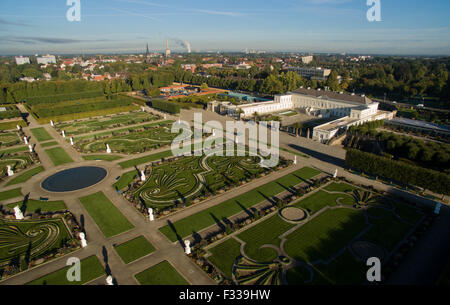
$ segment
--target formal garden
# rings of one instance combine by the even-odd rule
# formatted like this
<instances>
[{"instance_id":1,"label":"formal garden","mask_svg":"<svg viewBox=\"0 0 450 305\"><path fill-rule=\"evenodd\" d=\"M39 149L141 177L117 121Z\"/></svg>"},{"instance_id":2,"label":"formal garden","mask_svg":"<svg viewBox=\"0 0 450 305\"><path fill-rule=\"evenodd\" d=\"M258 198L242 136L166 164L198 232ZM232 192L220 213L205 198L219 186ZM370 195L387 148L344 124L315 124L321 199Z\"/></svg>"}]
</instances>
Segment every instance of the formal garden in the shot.
<instances>
[{"instance_id":1,"label":"formal garden","mask_svg":"<svg viewBox=\"0 0 450 305\"><path fill-rule=\"evenodd\" d=\"M21 146L17 147L3 150L0 150L0 179L8 178L8 171L7 173L8 165L12 171L13 171L14 175L40 162L38 155L34 151L30 152L28 146Z\"/></svg>"},{"instance_id":2,"label":"formal garden","mask_svg":"<svg viewBox=\"0 0 450 305\"><path fill-rule=\"evenodd\" d=\"M209 198L250 182L257 178L264 176L272 172L289 166L292 162L282 158L277 169L261 167L262 157L249 155L247 150L246 156L215 156L212 151L201 156L187 156L173 157L147 165L143 171L146 179L142 181L142 173L135 170L124 174L124 180L128 180L128 185L123 194L132 204L146 215L148 208L153 208L156 216L161 216L200 202ZM116 184L117 189L123 188L125 183Z\"/></svg>"},{"instance_id":3,"label":"formal garden","mask_svg":"<svg viewBox=\"0 0 450 305\"><path fill-rule=\"evenodd\" d=\"M18 145L23 143L23 141L20 137L17 131L10 131L0 130L0 149L2 149L13 146Z\"/></svg>"},{"instance_id":4,"label":"formal garden","mask_svg":"<svg viewBox=\"0 0 450 305\"><path fill-rule=\"evenodd\" d=\"M86 135L74 138L74 146L79 152L88 154L97 153L106 153L106 145L108 145L113 153L128 154L134 154L141 153L164 147L170 148L173 139L179 135L171 132L171 129L173 121L164 121L162 122L142 125L135 127L103 132L95 134Z\"/></svg>"},{"instance_id":5,"label":"formal garden","mask_svg":"<svg viewBox=\"0 0 450 305\"><path fill-rule=\"evenodd\" d=\"M404 201L373 189L354 185L344 181L332 181L328 178L315 185L323 185L318 188L305 186L300 193L309 195L292 196L276 207L264 209L257 217L251 216L236 221L237 226L231 226L208 235L202 239L195 241L191 257L206 272L219 283L249 285L276 285L281 284L298 285L361 284L366 282L366 260L371 257L379 257L383 266L381 280L386 280L432 222L434 218L431 210ZM180 232L177 237L184 238L186 234ZM175 227L178 231L181 227L175 223Z\"/></svg>"},{"instance_id":6,"label":"formal garden","mask_svg":"<svg viewBox=\"0 0 450 305\"><path fill-rule=\"evenodd\" d=\"M64 129L66 136L72 136L110 129L115 128L123 127L138 124L145 123L161 119L161 116L155 115L140 111L133 111L128 113L113 115L106 115L100 118L85 120L78 120L71 122L64 122L55 124L55 128L58 132L62 132Z\"/></svg>"},{"instance_id":7,"label":"formal garden","mask_svg":"<svg viewBox=\"0 0 450 305\"><path fill-rule=\"evenodd\" d=\"M25 198L24 200L16 203L10 204L4 207L0 206L0 279L4 279L13 275L67 254L80 248L80 243L76 235L82 230L73 215L67 211L64 202L46 202ZM24 220L15 220L15 214L14 207L18 207L24 216Z\"/></svg>"}]
</instances>

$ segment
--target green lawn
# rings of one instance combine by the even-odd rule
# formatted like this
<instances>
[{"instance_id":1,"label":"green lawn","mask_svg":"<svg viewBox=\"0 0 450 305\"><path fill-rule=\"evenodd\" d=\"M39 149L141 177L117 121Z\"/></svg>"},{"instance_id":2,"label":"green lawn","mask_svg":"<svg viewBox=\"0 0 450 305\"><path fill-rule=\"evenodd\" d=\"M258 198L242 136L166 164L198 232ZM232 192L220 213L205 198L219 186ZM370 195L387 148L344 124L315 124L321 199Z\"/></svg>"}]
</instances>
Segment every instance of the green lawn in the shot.
<instances>
[{"instance_id":1,"label":"green lawn","mask_svg":"<svg viewBox=\"0 0 450 305\"><path fill-rule=\"evenodd\" d=\"M54 139L50 135L45 129L46 128L40 127L42 128L37 128L31 129L31 131L35 138L36 138L38 142L42 142L47 141Z\"/></svg>"},{"instance_id":2,"label":"green lawn","mask_svg":"<svg viewBox=\"0 0 450 305\"><path fill-rule=\"evenodd\" d=\"M82 156L84 160L88 161L93 160L111 161L113 161L118 160L122 158L121 156L113 155L85 155L87 156Z\"/></svg>"},{"instance_id":3,"label":"green lawn","mask_svg":"<svg viewBox=\"0 0 450 305\"><path fill-rule=\"evenodd\" d=\"M141 285L188 285L188 282L173 268L169 262L164 261L140 273L135 276L138 281Z\"/></svg>"},{"instance_id":4,"label":"green lawn","mask_svg":"<svg viewBox=\"0 0 450 305\"><path fill-rule=\"evenodd\" d=\"M122 174L121 178L113 185L113 187L119 190L121 190L128 186L138 174L136 170L133 170L133 171Z\"/></svg>"},{"instance_id":5,"label":"green lawn","mask_svg":"<svg viewBox=\"0 0 450 305\"><path fill-rule=\"evenodd\" d=\"M155 249L151 243L143 236L139 236L139 237L114 247L115 249L124 262L127 264L147 255L155 251Z\"/></svg>"},{"instance_id":6,"label":"green lawn","mask_svg":"<svg viewBox=\"0 0 450 305\"><path fill-rule=\"evenodd\" d=\"M51 149L45 150L45 151L50 158L56 167L57 166L73 162L73 161L66 152L65 152L63 148L59 147L56 147Z\"/></svg>"},{"instance_id":7,"label":"green lawn","mask_svg":"<svg viewBox=\"0 0 450 305\"><path fill-rule=\"evenodd\" d=\"M283 192L287 189L299 184L321 173L314 169L306 167L295 172L243 194L210 208L176 222L171 226L165 226L159 230L172 241L176 241L179 237L183 238L208 227L223 219L234 215L241 212L274 196Z\"/></svg>"},{"instance_id":8,"label":"green lawn","mask_svg":"<svg viewBox=\"0 0 450 305\"><path fill-rule=\"evenodd\" d=\"M225 274L228 278L232 279L232 270L235 261L237 257L241 255L240 248L241 244L233 238L231 238L208 250L212 255L207 259Z\"/></svg>"},{"instance_id":9,"label":"green lawn","mask_svg":"<svg viewBox=\"0 0 450 305\"><path fill-rule=\"evenodd\" d=\"M120 212L102 192L99 192L92 195L84 197L79 199L80 201L97 224L104 235L108 238L119 234L132 229L134 227Z\"/></svg>"},{"instance_id":10,"label":"green lawn","mask_svg":"<svg viewBox=\"0 0 450 305\"><path fill-rule=\"evenodd\" d=\"M356 187L343 182L341 183L332 183L325 187L324 189L331 192L350 192L358 188Z\"/></svg>"},{"instance_id":11,"label":"green lawn","mask_svg":"<svg viewBox=\"0 0 450 305\"><path fill-rule=\"evenodd\" d=\"M82 260L81 261L81 282L69 282L67 279L67 270L72 266L68 266L31 282L27 283L27 285L81 285L89 282L102 276L106 274L104 269L97 257L94 255Z\"/></svg>"},{"instance_id":12,"label":"green lawn","mask_svg":"<svg viewBox=\"0 0 450 305\"><path fill-rule=\"evenodd\" d=\"M27 181L33 177L34 176L44 171L45 169L44 170L43 166L40 166L35 168L21 174L11 180L7 183L7 186L23 183Z\"/></svg>"},{"instance_id":13,"label":"green lawn","mask_svg":"<svg viewBox=\"0 0 450 305\"><path fill-rule=\"evenodd\" d=\"M42 148L50 147L58 145L58 142L54 141L49 141L51 142L42 143L40 144Z\"/></svg>"},{"instance_id":14,"label":"green lawn","mask_svg":"<svg viewBox=\"0 0 450 305\"><path fill-rule=\"evenodd\" d=\"M339 209L335 210L327 210L309 222L305 224L287 236L287 240L284 246L284 248L289 256L300 261L315 261L319 259L328 259L346 245L367 226L364 215L359 211L348 209Z\"/></svg>"},{"instance_id":15,"label":"green lawn","mask_svg":"<svg viewBox=\"0 0 450 305\"><path fill-rule=\"evenodd\" d=\"M63 211L67 209L66 205L65 205L64 201L47 201L32 200L28 200L26 204L26 212L36 212L34 211L39 210L42 212L48 212ZM16 203L8 204L7 207L11 209L14 209L15 205L20 207L24 204L23 203L22 201Z\"/></svg>"},{"instance_id":16,"label":"green lawn","mask_svg":"<svg viewBox=\"0 0 450 305\"><path fill-rule=\"evenodd\" d=\"M11 154L19 152L24 152L29 150L28 146L19 146L21 147L17 147L3 150L0 151L0 155L7 154Z\"/></svg>"},{"instance_id":17,"label":"green lawn","mask_svg":"<svg viewBox=\"0 0 450 305\"><path fill-rule=\"evenodd\" d=\"M130 168L139 165L143 164L162 159L163 158L171 157L173 155L171 150L167 150L167 151L160 152L158 153L143 157L126 161L119 163L120 166L125 169L126 168Z\"/></svg>"},{"instance_id":18,"label":"green lawn","mask_svg":"<svg viewBox=\"0 0 450 305\"><path fill-rule=\"evenodd\" d=\"M7 200L13 198L19 197L23 197L23 195L21 192L21 188L17 188L17 189L10 190L8 191L0 192L0 200Z\"/></svg>"},{"instance_id":19,"label":"green lawn","mask_svg":"<svg viewBox=\"0 0 450 305\"><path fill-rule=\"evenodd\" d=\"M333 194L326 192L321 190L300 201L293 205L305 209L312 215L314 214L326 206L332 207L337 205L336 200L340 198L340 202L345 205L353 205L354 201L352 197L348 195L344 194Z\"/></svg>"}]
</instances>

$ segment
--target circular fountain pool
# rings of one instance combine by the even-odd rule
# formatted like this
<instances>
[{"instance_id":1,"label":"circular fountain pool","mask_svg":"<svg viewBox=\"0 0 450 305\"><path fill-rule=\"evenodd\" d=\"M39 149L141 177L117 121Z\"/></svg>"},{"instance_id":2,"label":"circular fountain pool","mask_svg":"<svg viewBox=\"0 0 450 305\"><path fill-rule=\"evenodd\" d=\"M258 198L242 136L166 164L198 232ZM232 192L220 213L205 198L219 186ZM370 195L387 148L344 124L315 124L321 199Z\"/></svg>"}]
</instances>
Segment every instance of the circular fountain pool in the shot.
<instances>
[{"instance_id":1,"label":"circular fountain pool","mask_svg":"<svg viewBox=\"0 0 450 305\"><path fill-rule=\"evenodd\" d=\"M79 190L89 187L98 183L106 177L107 173L105 169L98 167L79 167L62 171L55 174L45 179L42 183L42 188L48 191L53 192L67 192Z\"/></svg>"}]
</instances>

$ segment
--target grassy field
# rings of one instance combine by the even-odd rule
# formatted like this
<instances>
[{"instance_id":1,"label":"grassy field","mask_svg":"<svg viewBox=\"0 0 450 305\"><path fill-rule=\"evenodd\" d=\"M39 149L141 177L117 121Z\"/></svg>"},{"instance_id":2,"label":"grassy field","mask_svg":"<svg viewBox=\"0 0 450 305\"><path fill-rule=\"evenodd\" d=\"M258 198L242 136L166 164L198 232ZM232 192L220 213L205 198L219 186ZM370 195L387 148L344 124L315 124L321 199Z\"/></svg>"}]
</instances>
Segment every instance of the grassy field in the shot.
<instances>
[{"instance_id":1,"label":"grassy field","mask_svg":"<svg viewBox=\"0 0 450 305\"><path fill-rule=\"evenodd\" d=\"M119 245L115 246L115 249L124 262L126 264L130 263L155 251L155 249L151 243L143 236L140 236L136 238Z\"/></svg>"},{"instance_id":2,"label":"grassy field","mask_svg":"<svg viewBox=\"0 0 450 305\"><path fill-rule=\"evenodd\" d=\"M115 189L120 190L124 189L125 188L132 182L134 178L138 176L138 174L136 170L134 170L123 174L119 180L113 186Z\"/></svg>"},{"instance_id":3,"label":"grassy field","mask_svg":"<svg viewBox=\"0 0 450 305\"><path fill-rule=\"evenodd\" d=\"M26 203L26 212L34 212L38 210L42 212L46 212L65 211L67 208L64 202L65 201L46 201L32 200L28 200ZM9 204L6 206L11 209L12 209L16 206L22 207L23 203L23 201L18 201L20 202Z\"/></svg>"},{"instance_id":4,"label":"grassy field","mask_svg":"<svg viewBox=\"0 0 450 305\"><path fill-rule=\"evenodd\" d=\"M209 249L209 251L212 255L208 257L208 260L223 272L227 277L232 278L232 269L235 261L237 257L241 255L240 248L241 244L232 237L224 242L214 247Z\"/></svg>"},{"instance_id":5,"label":"grassy field","mask_svg":"<svg viewBox=\"0 0 450 305\"><path fill-rule=\"evenodd\" d=\"M141 285L188 285L187 281L173 268L169 262L164 261L140 273L135 276L138 281Z\"/></svg>"},{"instance_id":6,"label":"grassy field","mask_svg":"<svg viewBox=\"0 0 450 305\"><path fill-rule=\"evenodd\" d=\"M319 191L308 197L294 204L294 206L306 209L311 215L312 215L326 206L332 207L337 205L336 200L340 198L340 201L342 204L351 206L355 203L352 197L348 195L344 194L331 194L326 192L320 189Z\"/></svg>"},{"instance_id":7,"label":"grassy field","mask_svg":"<svg viewBox=\"0 0 450 305\"><path fill-rule=\"evenodd\" d=\"M17 189L10 190L8 191L0 192L0 200L6 200L18 197L23 197L23 195L21 192L21 188L17 188Z\"/></svg>"},{"instance_id":8,"label":"grassy field","mask_svg":"<svg viewBox=\"0 0 450 305\"><path fill-rule=\"evenodd\" d=\"M18 133L14 131L8 132L5 131L0 129L0 148L3 148L17 145L22 144L22 139L20 138Z\"/></svg>"},{"instance_id":9,"label":"grassy field","mask_svg":"<svg viewBox=\"0 0 450 305\"><path fill-rule=\"evenodd\" d=\"M56 167L57 166L73 162L73 161L69 156L64 150L64 149L60 147L57 147L46 150L45 151L50 158Z\"/></svg>"},{"instance_id":10,"label":"grassy field","mask_svg":"<svg viewBox=\"0 0 450 305\"><path fill-rule=\"evenodd\" d=\"M22 127L27 127L27 125L25 121L21 119L21 120L5 122L1 122L0 120L0 130L16 130L18 125Z\"/></svg>"},{"instance_id":11,"label":"grassy field","mask_svg":"<svg viewBox=\"0 0 450 305\"><path fill-rule=\"evenodd\" d=\"M42 143L40 144L42 148L50 147L58 145L58 142L54 141L49 141L51 142Z\"/></svg>"},{"instance_id":12,"label":"grassy field","mask_svg":"<svg viewBox=\"0 0 450 305\"><path fill-rule=\"evenodd\" d=\"M83 159L87 161L96 160L109 161L113 161L118 160L122 158L121 156L113 155L85 155L87 156L82 156Z\"/></svg>"},{"instance_id":13,"label":"grassy field","mask_svg":"<svg viewBox=\"0 0 450 305\"><path fill-rule=\"evenodd\" d=\"M25 152L29 150L28 146L22 146L13 148L7 149L5 149L0 151L0 155L9 154L11 154L21 152Z\"/></svg>"},{"instance_id":14,"label":"grassy field","mask_svg":"<svg viewBox=\"0 0 450 305\"><path fill-rule=\"evenodd\" d=\"M40 167L37 167L21 174L11 180L7 183L7 186L23 183L27 181L33 177L34 176L44 171L45 170L43 166L38 166Z\"/></svg>"},{"instance_id":15,"label":"grassy field","mask_svg":"<svg viewBox=\"0 0 450 305\"><path fill-rule=\"evenodd\" d=\"M102 276L106 274L104 269L100 262L96 256L91 256L81 261L81 282L69 282L67 279L67 270L72 266L68 266L31 282L27 283L27 285L82 285Z\"/></svg>"},{"instance_id":16,"label":"grassy field","mask_svg":"<svg viewBox=\"0 0 450 305\"><path fill-rule=\"evenodd\" d=\"M287 175L272 182L266 184L220 204L178 221L171 225L160 228L161 232L172 241L176 241L179 237L183 238L190 235L194 232L198 232L220 221L224 218L230 217L266 200L267 199L283 192L287 189L299 184L321 173L314 169L305 167L293 173Z\"/></svg>"},{"instance_id":17,"label":"grassy field","mask_svg":"<svg viewBox=\"0 0 450 305\"><path fill-rule=\"evenodd\" d=\"M334 183L330 184L324 188L326 190L330 192L350 192L358 188L349 184L345 183L341 182L343 183Z\"/></svg>"},{"instance_id":18,"label":"grassy field","mask_svg":"<svg viewBox=\"0 0 450 305\"><path fill-rule=\"evenodd\" d=\"M53 139L50 135L45 129L45 128L42 127L40 128L31 129L31 131L34 136L38 142L43 142L48 141Z\"/></svg>"},{"instance_id":19,"label":"grassy field","mask_svg":"<svg viewBox=\"0 0 450 305\"><path fill-rule=\"evenodd\" d=\"M81 200L80 201L97 224L104 235L108 238L130 230L134 227L120 212L102 192L98 193L78 199Z\"/></svg>"}]
</instances>

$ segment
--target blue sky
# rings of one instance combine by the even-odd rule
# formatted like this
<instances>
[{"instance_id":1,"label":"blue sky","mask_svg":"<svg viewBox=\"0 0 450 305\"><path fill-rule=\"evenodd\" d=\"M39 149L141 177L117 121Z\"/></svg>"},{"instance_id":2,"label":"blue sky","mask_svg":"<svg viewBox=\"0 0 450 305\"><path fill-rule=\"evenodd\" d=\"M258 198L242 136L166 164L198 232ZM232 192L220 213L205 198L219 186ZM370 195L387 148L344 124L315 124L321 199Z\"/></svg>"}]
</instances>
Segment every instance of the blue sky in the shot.
<instances>
[{"instance_id":1,"label":"blue sky","mask_svg":"<svg viewBox=\"0 0 450 305\"><path fill-rule=\"evenodd\" d=\"M172 0L81 0L81 22L69 22L66 18L67 0L0 0L0 54L75 53L142 52L148 42L151 51L162 51L167 36L172 50L183 51L180 40L186 40L190 42L194 51L242 50L246 48L273 51L288 51L332 53L336 52L386 54L450 55L450 0L381 0L382 22L368 22L366 18L368 7L365 0Z\"/></svg>"}]
</instances>

